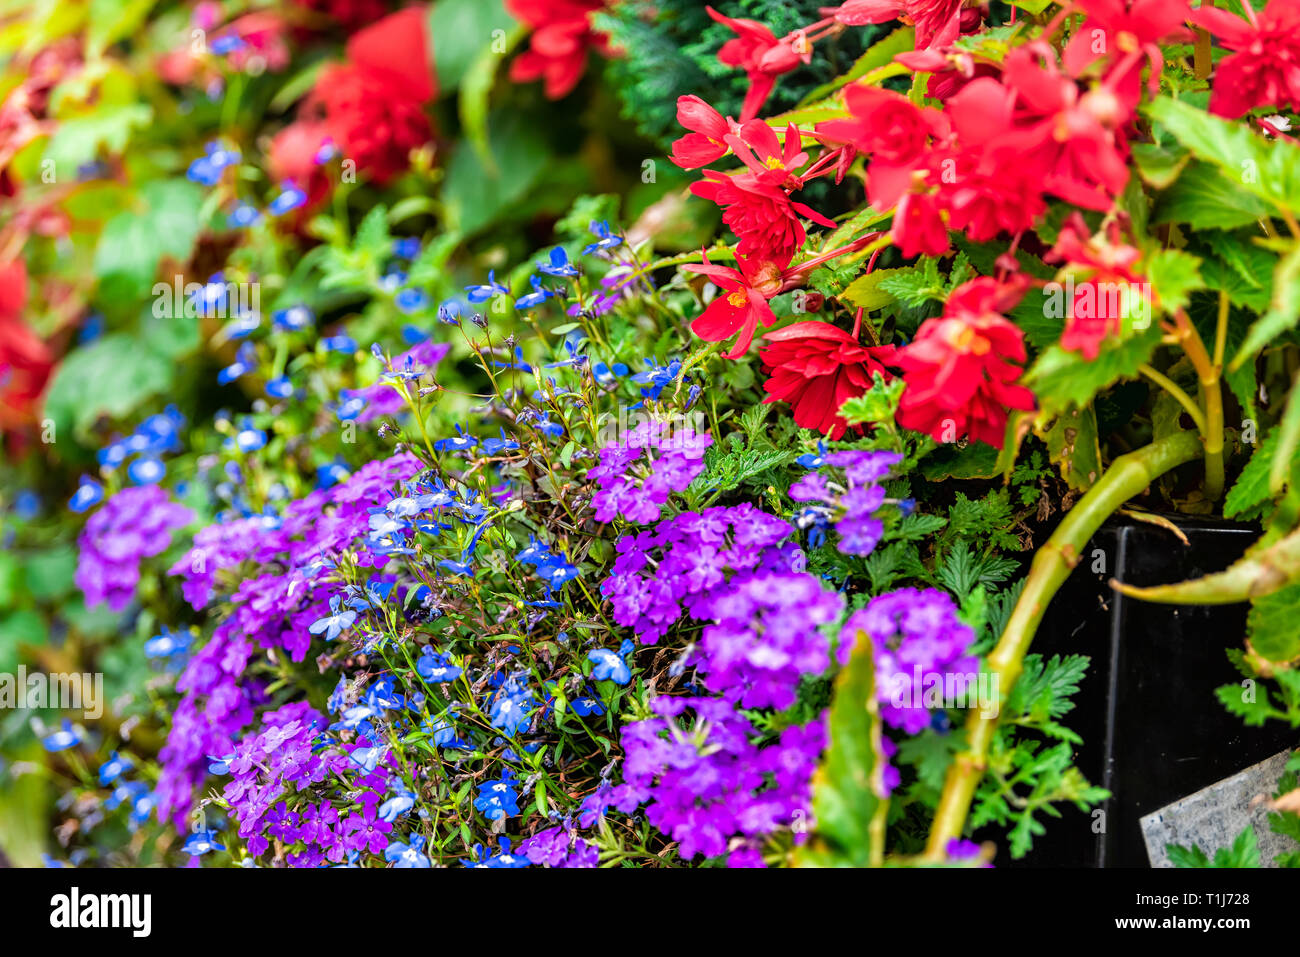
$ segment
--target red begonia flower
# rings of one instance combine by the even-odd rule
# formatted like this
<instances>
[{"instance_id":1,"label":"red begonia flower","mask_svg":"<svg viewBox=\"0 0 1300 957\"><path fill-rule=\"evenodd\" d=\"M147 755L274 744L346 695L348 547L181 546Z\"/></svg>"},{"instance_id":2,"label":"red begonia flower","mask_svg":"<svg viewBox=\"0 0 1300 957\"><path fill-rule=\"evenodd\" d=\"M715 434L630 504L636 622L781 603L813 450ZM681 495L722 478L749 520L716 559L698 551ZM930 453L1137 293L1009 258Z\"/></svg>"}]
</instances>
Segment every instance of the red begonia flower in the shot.
<instances>
[{"instance_id":1,"label":"red begonia flower","mask_svg":"<svg viewBox=\"0 0 1300 957\"><path fill-rule=\"evenodd\" d=\"M1292 0L1271 0L1263 11L1256 14L1248 1L1245 5L1249 22L1218 8L1201 7L1191 13L1193 21L1219 38L1224 46L1236 52L1217 63L1209 108L1210 112L1233 119L1261 106L1274 106L1300 110L1300 6Z\"/></svg>"},{"instance_id":2,"label":"red begonia flower","mask_svg":"<svg viewBox=\"0 0 1300 957\"><path fill-rule=\"evenodd\" d=\"M776 320L767 301L780 290L783 264L738 258L739 270L709 264L706 253L704 263L685 265L685 269L707 276L721 291L691 325L694 334L705 341L722 342L737 334L737 340L732 350L724 355L728 358L737 358L748 349L760 321L768 327Z\"/></svg>"},{"instance_id":3,"label":"red begonia flower","mask_svg":"<svg viewBox=\"0 0 1300 957\"><path fill-rule=\"evenodd\" d=\"M1028 388L1014 384L1027 357L1022 332L1002 314L1023 296L1022 284L1003 285L985 276L964 284L951 294L942 317L925 320L912 342L897 352L894 364L902 368L906 387L899 403L898 422L906 428L929 434L937 440L947 442L966 437L1002 448L1009 409L1034 410L1035 398Z\"/></svg>"},{"instance_id":4,"label":"red begonia flower","mask_svg":"<svg viewBox=\"0 0 1300 957\"><path fill-rule=\"evenodd\" d=\"M887 380L893 377L883 365L893 360L894 346L864 347L855 336L827 322L805 320L764 335L765 345L760 352L760 359L770 375L764 386L767 396L765 403L784 401L791 405L795 424L829 436L833 441L841 438L849 426L838 411L846 400L863 394L871 388L873 373L879 373Z\"/></svg>"},{"instance_id":5,"label":"red begonia flower","mask_svg":"<svg viewBox=\"0 0 1300 957\"><path fill-rule=\"evenodd\" d=\"M510 77L513 82L531 82L541 78L544 82L544 93L550 99L561 99L574 88L585 70L588 51L594 48L603 54L608 54L608 42L605 36L592 30L590 14L605 7L605 0L506 0L506 6L511 15L533 29L529 49L518 56L511 64Z\"/></svg>"},{"instance_id":6,"label":"red begonia flower","mask_svg":"<svg viewBox=\"0 0 1300 957\"><path fill-rule=\"evenodd\" d=\"M731 147L724 139L741 128L731 117L724 118L720 113L697 96L688 95L677 98L677 120L680 125L691 131L674 142L670 158L675 164L684 169L693 169L703 167L725 155Z\"/></svg>"},{"instance_id":7,"label":"red begonia flower","mask_svg":"<svg viewBox=\"0 0 1300 957\"><path fill-rule=\"evenodd\" d=\"M1103 342L1122 331L1125 314L1141 309L1146 312L1137 297L1147 297L1147 282L1133 269L1141 255L1139 249L1121 241L1117 224L1112 224L1109 236L1092 236L1081 215L1076 212L1064 222L1055 245L1045 258L1049 262L1070 264L1078 278L1072 278L1073 291L1060 344L1064 350L1080 352L1087 360L1096 360Z\"/></svg>"},{"instance_id":8,"label":"red begonia flower","mask_svg":"<svg viewBox=\"0 0 1300 957\"><path fill-rule=\"evenodd\" d=\"M956 38L956 26L961 16L963 0L847 0L836 8L823 8L821 12L848 26L859 26L882 23L897 19L913 24L916 30L915 49L920 50L930 47L948 27L952 30L951 40Z\"/></svg>"},{"instance_id":9,"label":"red begonia flower","mask_svg":"<svg viewBox=\"0 0 1300 957\"><path fill-rule=\"evenodd\" d=\"M704 181L693 184L689 189L693 194L716 203L723 209L723 221L739 239L738 254L754 262L770 260L786 264L803 245L806 235L800 216L828 228L834 228L834 223L805 204L793 201L783 189L761 183L751 174L730 175L706 169Z\"/></svg>"},{"instance_id":10,"label":"red begonia flower","mask_svg":"<svg viewBox=\"0 0 1300 957\"><path fill-rule=\"evenodd\" d=\"M756 117L775 84L777 77L796 68L801 63L811 62L811 50L796 51L792 43L778 38L763 24L753 20L727 17L719 13L710 6L705 8L711 18L735 31L737 36L723 45L717 56L722 63L744 70L750 83L741 111L740 121L744 123Z\"/></svg>"},{"instance_id":11,"label":"red begonia flower","mask_svg":"<svg viewBox=\"0 0 1300 957\"><path fill-rule=\"evenodd\" d=\"M53 357L48 347L22 320L21 315L27 301L27 274L24 260L18 259L0 266L0 431L16 430L31 423L35 417L39 401L53 369Z\"/></svg>"}]
</instances>

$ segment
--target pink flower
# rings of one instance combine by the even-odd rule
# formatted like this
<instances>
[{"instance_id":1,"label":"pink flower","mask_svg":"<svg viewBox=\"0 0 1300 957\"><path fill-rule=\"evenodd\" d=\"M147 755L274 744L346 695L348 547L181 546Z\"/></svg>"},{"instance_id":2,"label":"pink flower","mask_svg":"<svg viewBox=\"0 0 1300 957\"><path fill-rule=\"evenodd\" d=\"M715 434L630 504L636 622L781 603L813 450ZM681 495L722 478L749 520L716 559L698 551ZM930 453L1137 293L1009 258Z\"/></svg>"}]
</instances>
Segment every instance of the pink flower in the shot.
<instances>
[{"instance_id":1,"label":"pink flower","mask_svg":"<svg viewBox=\"0 0 1300 957\"><path fill-rule=\"evenodd\" d=\"M1271 0L1262 13L1256 14L1248 0L1243 0L1248 19L1244 21L1224 10L1202 6L1192 13L1193 21L1218 37L1224 46L1236 52L1220 61L1216 69L1209 110L1218 115L1235 118L1259 107L1274 106L1300 110L1300 6L1292 0Z\"/></svg>"}]
</instances>

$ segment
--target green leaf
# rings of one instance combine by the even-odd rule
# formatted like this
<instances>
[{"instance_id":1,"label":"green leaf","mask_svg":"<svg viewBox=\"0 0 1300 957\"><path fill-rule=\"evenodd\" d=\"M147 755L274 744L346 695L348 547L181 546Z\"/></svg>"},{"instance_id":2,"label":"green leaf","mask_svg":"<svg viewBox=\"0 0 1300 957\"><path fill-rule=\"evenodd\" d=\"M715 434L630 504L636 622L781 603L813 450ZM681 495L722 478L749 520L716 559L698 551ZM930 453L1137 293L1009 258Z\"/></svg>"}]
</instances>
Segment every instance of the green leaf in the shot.
<instances>
[{"instance_id":1,"label":"green leaf","mask_svg":"<svg viewBox=\"0 0 1300 957\"><path fill-rule=\"evenodd\" d=\"M901 269L879 269L865 274L857 279L846 288L840 297L856 308L861 308L869 312L883 307L896 300L896 296L886 290L880 288L882 281L912 270Z\"/></svg>"},{"instance_id":2,"label":"green leaf","mask_svg":"<svg viewBox=\"0 0 1300 957\"><path fill-rule=\"evenodd\" d=\"M99 239L94 258L94 273L102 279L118 277L136 287L147 287L154 276L161 259L166 255L182 264L189 259L201 229L199 213L203 200L203 191L198 185L181 179L144 182L137 191L139 207L118 214L108 221Z\"/></svg>"},{"instance_id":3,"label":"green leaf","mask_svg":"<svg viewBox=\"0 0 1300 957\"><path fill-rule=\"evenodd\" d=\"M88 439L89 428L101 415L120 420L150 397L164 393L173 381L174 365L163 356L154 351L147 342L125 333L110 334L89 345L72 352L60 363L46 396L44 413L55 422L56 434L70 428L83 441Z\"/></svg>"},{"instance_id":4,"label":"green leaf","mask_svg":"<svg viewBox=\"0 0 1300 957\"><path fill-rule=\"evenodd\" d=\"M882 853L884 848L875 848L871 824L886 794L882 780L884 761L881 751L881 725L874 684L874 671L870 637L859 631L849 663L836 679L834 700L829 711L829 746L814 777L812 806L818 829L809 842L794 851L797 866L820 867L870 867L874 851Z\"/></svg>"},{"instance_id":5,"label":"green leaf","mask_svg":"<svg viewBox=\"0 0 1300 957\"><path fill-rule=\"evenodd\" d=\"M1180 147L1167 147L1149 143L1137 143L1132 145L1132 154L1142 180L1150 186L1163 190L1175 181L1191 159L1189 151Z\"/></svg>"},{"instance_id":6,"label":"green leaf","mask_svg":"<svg viewBox=\"0 0 1300 957\"><path fill-rule=\"evenodd\" d=\"M463 76L459 91L458 102L460 117L465 136L478 154L490 174L497 173L488 138L488 111L490 96L500 63L528 33L527 27L521 23L515 25L501 44L490 45L478 55Z\"/></svg>"},{"instance_id":7,"label":"green leaf","mask_svg":"<svg viewBox=\"0 0 1300 957\"><path fill-rule=\"evenodd\" d=\"M101 148L114 155L120 155L125 151L133 130L147 126L152 119L153 111L148 105L137 103L101 105L89 113L60 121L43 154L43 160L54 163L54 171L59 180L75 179L78 167L96 159Z\"/></svg>"},{"instance_id":8,"label":"green leaf","mask_svg":"<svg viewBox=\"0 0 1300 957\"><path fill-rule=\"evenodd\" d=\"M1253 650L1259 655L1272 662L1289 662L1300 655L1300 628L1295 627L1300 618L1300 582L1293 582L1270 594L1252 599L1251 607L1247 620L1249 639Z\"/></svg>"},{"instance_id":9,"label":"green leaf","mask_svg":"<svg viewBox=\"0 0 1300 957\"><path fill-rule=\"evenodd\" d=\"M1300 320L1300 244L1298 244L1278 262L1273 279L1273 295L1269 311L1259 318L1251 327L1245 341L1232 360L1230 368L1234 370L1250 359L1260 350L1280 335L1295 327Z\"/></svg>"},{"instance_id":10,"label":"green leaf","mask_svg":"<svg viewBox=\"0 0 1300 957\"><path fill-rule=\"evenodd\" d=\"M1064 350L1059 344L1051 346L1041 354L1025 377L1025 384L1031 388L1040 401L1041 417L1057 415L1066 410L1071 403L1079 407L1087 405L1097 393L1123 378L1135 378L1138 374L1138 367L1147 361L1162 339L1158 324L1152 322L1148 327L1120 340L1111 339L1104 342L1096 360L1087 360L1081 354Z\"/></svg>"},{"instance_id":11,"label":"green leaf","mask_svg":"<svg viewBox=\"0 0 1300 957\"><path fill-rule=\"evenodd\" d=\"M498 175L492 176L484 169L479 155L471 148L458 148L449 163L444 187L444 196L451 227L467 237L497 220L501 213L518 204L528 192L546 165L549 154L545 141L535 124L520 113L497 113L490 116L488 138Z\"/></svg>"},{"instance_id":12,"label":"green leaf","mask_svg":"<svg viewBox=\"0 0 1300 957\"><path fill-rule=\"evenodd\" d=\"M1071 407L1057 417L1043 439L1048 448L1051 461L1059 467L1062 476L1071 488L1077 491L1087 491L1096 481L1102 471L1096 415L1093 406L1089 405L1081 409Z\"/></svg>"},{"instance_id":13,"label":"green leaf","mask_svg":"<svg viewBox=\"0 0 1300 957\"><path fill-rule=\"evenodd\" d=\"M874 44L863 53L849 70L835 79L814 89L804 97L799 106L804 106L824 99L837 90L863 77L892 63L898 54L910 52L915 46L915 33L912 27L900 27Z\"/></svg>"},{"instance_id":14,"label":"green leaf","mask_svg":"<svg viewBox=\"0 0 1300 957\"><path fill-rule=\"evenodd\" d=\"M1292 210L1300 209L1300 148L1286 138L1268 142L1256 135L1249 125L1216 117L1186 102L1160 96L1147 107L1147 112L1179 142L1199 158L1219 166L1230 180L1248 192L1278 206Z\"/></svg>"},{"instance_id":15,"label":"green leaf","mask_svg":"<svg viewBox=\"0 0 1300 957\"><path fill-rule=\"evenodd\" d=\"M1248 520L1260 517L1260 507L1273 498L1269 488L1270 471L1276 446L1276 428L1274 428L1259 444L1224 500L1223 513L1225 517Z\"/></svg>"},{"instance_id":16,"label":"green leaf","mask_svg":"<svg viewBox=\"0 0 1300 957\"><path fill-rule=\"evenodd\" d=\"M441 92L447 92L459 86L480 56L492 52L493 39L502 40L516 27L516 22L506 10L501 0L440 0L431 6L428 18L428 34L431 39L438 85ZM502 33L494 37L494 30Z\"/></svg>"},{"instance_id":17,"label":"green leaf","mask_svg":"<svg viewBox=\"0 0 1300 957\"><path fill-rule=\"evenodd\" d=\"M1268 203L1244 189L1215 166L1205 162L1192 162L1173 184L1158 197L1154 217L1154 223L1185 223L1194 229L1233 229L1270 217L1272 210Z\"/></svg>"},{"instance_id":18,"label":"green leaf","mask_svg":"<svg viewBox=\"0 0 1300 957\"><path fill-rule=\"evenodd\" d=\"M1145 268L1161 309L1168 313L1187 306L1191 293L1204 288L1205 284L1199 272L1201 260L1195 256L1175 249L1165 249L1157 252L1148 257Z\"/></svg>"}]
</instances>

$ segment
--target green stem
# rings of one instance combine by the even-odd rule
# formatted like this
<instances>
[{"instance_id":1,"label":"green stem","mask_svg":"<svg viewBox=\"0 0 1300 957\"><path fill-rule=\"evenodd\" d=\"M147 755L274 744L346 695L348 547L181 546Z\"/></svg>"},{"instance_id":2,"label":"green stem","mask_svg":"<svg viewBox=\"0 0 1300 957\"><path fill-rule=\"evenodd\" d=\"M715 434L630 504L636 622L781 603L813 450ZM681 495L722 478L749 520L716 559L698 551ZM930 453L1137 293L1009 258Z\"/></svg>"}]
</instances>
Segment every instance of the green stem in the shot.
<instances>
[{"instance_id":1,"label":"green stem","mask_svg":"<svg viewBox=\"0 0 1300 957\"><path fill-rule=\"evenodd\" d=\"M1024 656L1049 603L1079 561L1083 549L1104 520L1129 499L1141 493L1156 478L1203 453L1201 441L1194 432L1179 432L1117 459L1066 516L1045 545L1035 555L1024 588L998 643L986 661L1005 700L1022 672ZM980 711L973 711L967 723L968 747L950 767L930 833L925 856L931 860L944 860L947 842L961 835L971 803L985 769L986 758L997 726L997 717L982 717Z\"/></svg>"}]
</instances>

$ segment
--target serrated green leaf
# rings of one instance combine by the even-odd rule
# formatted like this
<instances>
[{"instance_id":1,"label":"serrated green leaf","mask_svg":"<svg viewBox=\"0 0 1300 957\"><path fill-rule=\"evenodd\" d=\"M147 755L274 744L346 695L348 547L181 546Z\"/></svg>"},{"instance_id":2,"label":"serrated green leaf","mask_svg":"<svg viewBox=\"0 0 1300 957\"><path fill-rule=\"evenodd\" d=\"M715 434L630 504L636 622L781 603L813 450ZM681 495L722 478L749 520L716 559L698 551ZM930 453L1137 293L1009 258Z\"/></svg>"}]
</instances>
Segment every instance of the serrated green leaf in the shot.
<instances>
[{"instance_id":1,"label":"serrated green leaf","mask_svg":"<svg viewBox=\"0 0 1300 957\"><path fill-rule=\"evenodd\" d=\"M1039 399L1041 413L1044 417L1058 415L1072 404L1081 407L1087 405L1097 393L1123 378L1135 378L1138 374L1138 367L1147 361L1162 339L1158 324L1152 322L1148 327L1122 340L1112 339L1104 342L1096 360L1087 360L1081 354L1067 351L1058 344L1050 347L1042 353L1027 374L1024 381Z\"/></svg>"}]
</instances>

